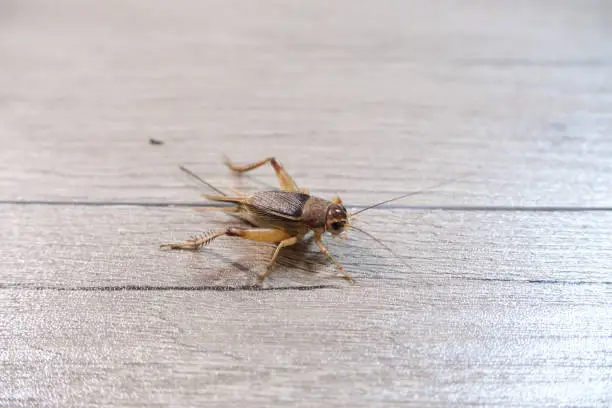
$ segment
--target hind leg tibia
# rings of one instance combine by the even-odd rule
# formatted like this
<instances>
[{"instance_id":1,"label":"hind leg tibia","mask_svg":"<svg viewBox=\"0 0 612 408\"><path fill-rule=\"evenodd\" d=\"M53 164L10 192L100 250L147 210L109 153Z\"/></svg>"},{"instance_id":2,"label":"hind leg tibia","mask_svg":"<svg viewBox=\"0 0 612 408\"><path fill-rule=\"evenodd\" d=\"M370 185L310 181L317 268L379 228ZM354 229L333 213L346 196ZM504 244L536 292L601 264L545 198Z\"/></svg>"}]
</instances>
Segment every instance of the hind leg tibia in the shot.
<instances>
[{"instance_id":1,"label":"hind leg tibia","mask_svg":"<svg viewBox=\"0 0 612 408\"><path fill-rule=\"evenodd\" d=\"M237 173L243 173L257 168L269 162L275 170L278 179L282 190L296 192L300 190L294 181L281 164L273 157L269 157L260 161L246 165L240 166L233 164L230 160L226 158L225 163L231 170Z\"/></svg>"}]
</instances>

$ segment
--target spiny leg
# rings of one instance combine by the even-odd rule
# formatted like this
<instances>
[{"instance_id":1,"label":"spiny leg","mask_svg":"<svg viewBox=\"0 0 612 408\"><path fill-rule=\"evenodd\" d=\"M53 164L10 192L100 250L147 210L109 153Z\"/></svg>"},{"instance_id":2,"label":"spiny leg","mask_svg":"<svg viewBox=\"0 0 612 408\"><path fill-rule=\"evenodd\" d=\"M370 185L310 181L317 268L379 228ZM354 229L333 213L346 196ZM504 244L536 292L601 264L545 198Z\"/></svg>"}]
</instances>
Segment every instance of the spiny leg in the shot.
<instances>
[{"instance_id":1,"label":"spiny leg","mask_svg":"<svg viewBox=\"0 0 612 408\"><path fill-rule=\"evenodd\" d=\"M242 166L238 166L234 164L227 158L225 160L225 164L233 171L239 173L247 172L257 168L269 162L275 170L278 179L282 190L296 192L300 191L297 185L281 164L273 157L269 157L258 162Z\"/></svg>"},{"instance_id":2,"label":"spiny leg","mask_svg":"<svg viewBox=\"0 0 612 408\"><path fill-rule=\"evenodd\" d=\"M192 249L196 250L208 244L218 237L225 235L232 237L238 237L253 241L264 242L280 242L289 238L291 236L284 231L276 229L262 228L229 227L224 230L211 230L201 235L192 238L181 243L174 243L161 245L162 248L178 249Z\"/></svg>"},{"instance_id":3,"label":"spiny leg","mask_svg":"<svg viewBox=\"0 0 612 408\"><path fill-rule=\"evenodd\" d=\"M318 233L320 234L315 234L315 235L314 239L317 244L322 252L328 256L328 257L336 266L343 274L345 279L352 282L354 280L335 259L329 252L328 249L323 242L322 243L321 236L322 234Z\"/></svg>"},{"instance_id":4,"label":"spiny leg","mask_svg":"<svg viewBox=\"0 0 612 408\"><path fill-rule=\"evenodd\" d=\"M173 249L186 249L197 250L219 237L225 235L232 237L238 237L252 241L263 242L279 243L265 273L259 277L261 281L269 274L281 248L295 244L297 241L297 237L292 237L286 232L278 229L262 228L253 228L229 227L225 230L212 230L200 236L193 238L182 243L160 245L161 247Z\"/></svg>"},{"instance_id":5,"label":"spiny leg","mask_svg":"<svg viewBox=\"0 0 612 408\"><path fill-rule=\"evenodd\" d=\"M164 244L160 245L161 248L178 249L182 249L197 250L213 241L215 239L219 237L228 234L226 230L221 231L217 230L211 230L207 232L198 236L195 236L190 239L185 241L181 243L174 243Z\"/></svg>"}]
</instances>

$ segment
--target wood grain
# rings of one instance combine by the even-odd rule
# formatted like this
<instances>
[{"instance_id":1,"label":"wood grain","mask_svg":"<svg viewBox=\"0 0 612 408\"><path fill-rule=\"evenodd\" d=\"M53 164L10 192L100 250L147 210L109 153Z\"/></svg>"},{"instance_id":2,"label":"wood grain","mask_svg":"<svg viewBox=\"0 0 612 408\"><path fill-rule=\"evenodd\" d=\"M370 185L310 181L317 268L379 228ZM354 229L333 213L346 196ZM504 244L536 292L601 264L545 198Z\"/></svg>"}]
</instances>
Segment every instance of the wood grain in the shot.
<instances>
[{"instance_id":1,"label":"wood grain","mask_svg":"<svg viewBox=\"0 0 612 408\"><path fill-rule=\"evenodd\" d=\"M198 252L160 250L159 244L180 241L208 230L241 223L225 214L213 213L201 214L190 209L145 207L29 206L5 206L0 216L2 242L6 243L0 265L6 282L22 285L91 286L126 285L197 286L201 284L226 284L225 278L233 284L255 284L257 274L263 270L274 248L271 244L250 242L235 238L221 238ZM386 242L399 258L395 257L369 238L350 230L347 241L339 242L326 237L330 250L359 279L414 281L460 279L524 282L547 281L569 284L609 284L612 254L608 238L611 234L611 215L607 212L525 212L372 210L355 223ZM295 280L305 284L342 283L330 278L337 271L311 242L284 250L281 265L268 281L272 286L286 285Z\"/></svg>"},{"instance_id":2,"label":"wood grain","mask_svg":"<svg viewBox=\"0 0 612 408\"><path fill-rule=\"evenodd\" d=\"M301 183L325 194L343 193L350 202L365 204L375 197L419 189L469 172L473 177L417 199L416 203L439 205L584 206L612 206L611 164L608 158L612 154L610 100L612 88L611 5L600 1L523 2L515 8L503 3L435 6L426 1L389 1L357 5L352 2L309 2L309 6L282 1L265 1L253 6L242 2L182 1L170 7L164 1L134 1L127 7L84 2L57 7L55 2L15 2L5 13L6 24L0 26L0 54L3 58L0 90L0 197L11 200L192 201L194 197L177 174L176 165L188 164L216 183L227 184L227 176L219 161L223 152L245 162L276 154ZM151 136L166 142L162 147L147 144ZM264 181L273 182L273 174L261 172Z\"/></svg>"},{"instance_id":3,"label":"wood grain","mask_svg":"<svg viewBox=\"0 0 612 408\"><path fill-rule=\"evenodd\" d=\"M307 407L608 406L612 400L611 236L612 232L612 116L610 105L612 90L612 3L603 1L408 1L348 2L141 0L126 2L25 0L0 2L0 407L142 406ZM330 249L357 280L354 286L336 277L336 269L309 243L284 250L278 267L261 288L253 285L273 250L267 245L224 239L198 252L162 251L158 245L229 223L225 214L200 214L179 205L199 201L199 194L176 169L183 163L219 187L232 186L249 191L277 184L269 167L244 178L232 178L221 164L222 152L241 162L277 155L300 185L328 198L339 192L348 205L360 206L419 188L427 191L395 205L361 214L358 224L388 243L397 257L355 232L344 243L328 240ZM438 182L460 179L434 189ZM150 137L165 143L151 146Z\"/></svg>"},{"instance_id":4,"label":"wood grain","mask_svg":"<svg viewBox=\"0 0 612 408\"><path fill-rule=\"evenodd\" d=\"M527 212L372 211L367 225L372 232L383 237L409 265L408 269L357 235L344 244L329 245L358 281L354 286L334 277L333 267L309 246L286 251L281 267L265 282L264 291L254 289L256 269L264 267L272 247L227 239L195 253L162 251L157 244L224 221L224 216L194 214L186 209L23 206L14 205L3 217L3 241L12 243L2 254L3 285L0 294L4 371L11 374L0 378L0 402L10 405L30 404L199 405L215 399L219 404L274 405L383 406L409 402L421 406L472 404L515 406L571 404L584 406L601 405L609 398L610 364L609 257L610 213L539 213Z\"/></svg>"},{"instance_id":5,"label":"wood grain","mask_svg":"<svg viewBox=\"0 0 612 408\"><path fill-rule=\"evenodd\" d=\"M449 286L429 285L410 287L394 284L333 290L254 292L169 291L157 292L70 292L15 290L0 290L3 341L10 344L3 350L0 400L4 406L35 405L192 406L205 404L260 406L392 406L408 403L420 406L492 405L501 406L543 406L547 405L604 406L610 395L610 350L608 306L595 301L590 286L517 285L506 282L487 283L463 281Z\"/></svg>"}]
</instances>

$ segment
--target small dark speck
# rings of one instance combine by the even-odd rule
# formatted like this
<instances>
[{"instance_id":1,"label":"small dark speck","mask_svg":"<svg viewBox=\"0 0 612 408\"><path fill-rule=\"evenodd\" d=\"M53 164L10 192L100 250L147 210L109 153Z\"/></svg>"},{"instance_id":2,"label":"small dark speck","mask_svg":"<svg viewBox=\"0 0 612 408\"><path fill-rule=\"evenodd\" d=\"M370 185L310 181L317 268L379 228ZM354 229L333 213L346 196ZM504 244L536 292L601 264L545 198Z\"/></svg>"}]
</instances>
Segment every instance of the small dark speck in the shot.
<instances>
[{"instance_id":1,"label":"small dark speck","mask_svg":"<svg viewBox=\"0 0 612 408\"><path fill-rule=\"evenodd\" d=\"M150 137L149 142L152 145L162 145L165 143L162 141L157 139L151 138Z\"/></svg>"}]
</instances>

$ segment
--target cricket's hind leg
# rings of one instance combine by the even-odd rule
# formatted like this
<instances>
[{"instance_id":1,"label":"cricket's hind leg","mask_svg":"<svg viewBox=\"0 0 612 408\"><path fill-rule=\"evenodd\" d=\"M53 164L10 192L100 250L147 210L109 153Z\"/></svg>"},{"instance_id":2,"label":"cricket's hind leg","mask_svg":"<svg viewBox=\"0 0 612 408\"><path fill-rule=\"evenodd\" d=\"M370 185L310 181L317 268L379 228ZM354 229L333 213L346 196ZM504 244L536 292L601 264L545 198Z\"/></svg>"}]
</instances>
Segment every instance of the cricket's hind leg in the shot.
<instances>
[{"instance_id":1,"label":"cricket's hind leg","mask_svg":"<svg viewBox=\"0 0 612 408\"><path fill-rule=\"evenodd\" d=\"M164 244L160 245L160 248L178 249L182 249L197 250L206 245L207 245L215 239L226 234L227 231L211 230L199 235L195 236L181 243L174 243Z\"/></svg>"},{"instance_id":2,"label":"cricket's hind leg","mask_svg":"<svg viewBox=\"0 0 612 408\"><path fill-rule=\"evenodd\" d=\"M258 162L242 166L234 165L229 159L225 158L225 163L231 171L238 173L243 173L257 168L269 162L271 164L275 171L280 184L281 189L285 191L302 192L307 193L307 189L300 189L278 160L273 157L269 157Z\"/></svg>"},{"instance_id":3,"label":"cricket's hind leg","mask_svg":"<svg viewBox=\"0 0 612 408\"><path fill-rule=\"evenodd\" d=\"M223 231L216 230L212 230L200 236L195 237L182 243L168 244L161 245L162 248L179 249L184 249L197 250L211 242L218 237L225 235L232 237L238 237L253 241L262 242L279 243L273 256L268 265L266 272L259 277L261 281L270 273L280 251L284 247L297 244L297 237L292 237L286 232L278 229L262 228L229 227Z\"/></svg>"}]
</instances>

